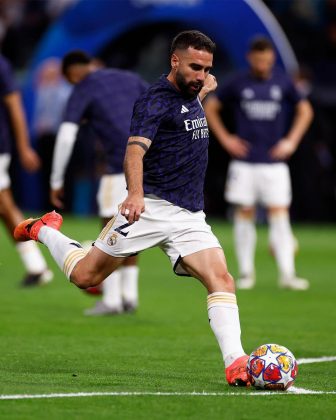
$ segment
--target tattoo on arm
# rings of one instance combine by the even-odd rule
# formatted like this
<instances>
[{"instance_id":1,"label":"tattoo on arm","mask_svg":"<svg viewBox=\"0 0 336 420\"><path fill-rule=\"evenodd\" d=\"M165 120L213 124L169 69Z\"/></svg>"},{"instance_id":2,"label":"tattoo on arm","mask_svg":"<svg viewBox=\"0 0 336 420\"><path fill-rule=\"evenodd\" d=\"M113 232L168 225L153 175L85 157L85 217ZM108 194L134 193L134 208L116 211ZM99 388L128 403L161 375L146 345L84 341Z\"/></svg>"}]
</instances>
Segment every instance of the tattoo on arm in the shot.
<instances>
[{"instance_id":1,"label":"tattoo on arm","mask_svg":"<svg viewBox=\"0 0 336 420\"><path fill-rule=\"evenodd\" d=\"M143 148L144 151L147 152L149 148L147 145L139 141L129 141L127 145L128 146L137 145Z\"/></svg>"}]
</instances>

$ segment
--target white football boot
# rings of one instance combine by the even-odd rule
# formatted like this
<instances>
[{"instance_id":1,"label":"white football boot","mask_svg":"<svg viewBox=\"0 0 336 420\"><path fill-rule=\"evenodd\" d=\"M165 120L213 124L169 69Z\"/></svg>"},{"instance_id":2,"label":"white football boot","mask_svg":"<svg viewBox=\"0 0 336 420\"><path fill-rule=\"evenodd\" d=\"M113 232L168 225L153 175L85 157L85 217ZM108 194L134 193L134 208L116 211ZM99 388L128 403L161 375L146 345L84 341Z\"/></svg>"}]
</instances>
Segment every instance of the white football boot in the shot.
<instances>
[{"instance_id":1,"label":"white football boot","mask_svg":"<svg viewBox=\"0 0 336 420\"><path fill-rule=\"evenodd\" d=\"M281 277L279 281L279 287L284 289L299 290L306 290L308 289L310 285L308 280L302 278L294 277Z\"/></svg>"}]
</instances>

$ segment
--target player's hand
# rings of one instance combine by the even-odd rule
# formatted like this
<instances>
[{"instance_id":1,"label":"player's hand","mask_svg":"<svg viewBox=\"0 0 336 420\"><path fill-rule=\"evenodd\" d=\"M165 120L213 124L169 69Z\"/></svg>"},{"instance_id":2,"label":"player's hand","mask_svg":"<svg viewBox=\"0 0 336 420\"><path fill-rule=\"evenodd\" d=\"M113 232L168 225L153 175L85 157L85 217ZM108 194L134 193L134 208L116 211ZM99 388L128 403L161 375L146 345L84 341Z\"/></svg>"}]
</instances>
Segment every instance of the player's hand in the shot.
<instances>
[{"instance_id":1,"label":"player's hand","mask_svg":"<svg viewBox=\"0 0 336 420\"><path fill-rule=\"evenodd\" d=\"M60 189L51 189L50 194L50 201L55 207L60 209L64 208L64 189L62 188L58 188Z\"/></svg>"},{"instance_id":2,"label":"player's hand","mask_svg":"<svg viewBox=\"0 0 336 420\"><path fill-rule=\"evenodd\" d=\"M122 203L120 211L123 216L127 219L129 223L134 223L134 222L139 220L141 213L144 212L145 208L144 199L143 195L140 195L128 194L128 196L124 202Z\"/></svg>"},{"instance_id":3,"label":"player's hand","mask_svg":"<svg viewBox=\"0 0 336 420\"><path fill-rule=\"evenodd\" d=\"M270 155L273 159L278 160L286 160L290 158L295 151L296 149L296 145L290 140L286 138L283 138L270 149Z\"/></svg>"},{"instance_id":4,"label":"player's hand","mask_svg":"<svg viewBox=\"0 0 336 420\"><path fill-rule=\"evenodd\" d=\"M204 84L200 92L199 93L200 100L203 101L207 94L213 91L217 88L217 82L216 77L209 73L204 82Z\"/></svg>"},{"instance_id":5,"label":"player's hand","mask_svg":"<svg viewBox=\"0 0 336 420\"><path fill-rule=\"evenodd\" d=\"M224 142L223 140L223 144L227 152L233 157L239 158L243 158L247 156L249 152L250 146L248 142L235 135L231 135L227 137L226 137Z\"/></svg>"},{"instance_id":6,"label":"player's hand","mask_svg":"<svg viewBox=\"0 0 336 420\"><path fill-rule=\"evenodd\" d=\"M40 168L41 164L40 159L37 153L31 148L27 148L22 151L21 151L19 155L20 161L24 169L29 172L35 172Z\"/></svg>"}]
</instances>

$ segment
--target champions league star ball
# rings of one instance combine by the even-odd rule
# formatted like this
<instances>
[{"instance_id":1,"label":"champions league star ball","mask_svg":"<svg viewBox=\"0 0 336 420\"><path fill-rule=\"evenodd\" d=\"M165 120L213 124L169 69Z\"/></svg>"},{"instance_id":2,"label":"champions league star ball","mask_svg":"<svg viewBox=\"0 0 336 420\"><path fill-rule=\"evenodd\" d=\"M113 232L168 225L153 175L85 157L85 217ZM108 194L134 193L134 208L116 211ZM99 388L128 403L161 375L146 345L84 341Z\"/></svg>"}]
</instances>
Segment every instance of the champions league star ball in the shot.
<instances>
[{"instance_id":1,"label":"champions league star ball","mask_svg":"<svg viewBox=\"0 0 336 420\"><path fill-rule=\"evenodd\" d=\"M283 346L275 344L263 344L252 352L249 358L247 366L247 370L250 382L255 387L259 389L274 390L285 390L292 386L298 373L298 369L296 360L293 354L288 349Z\"/></svg>"}]
</instances>

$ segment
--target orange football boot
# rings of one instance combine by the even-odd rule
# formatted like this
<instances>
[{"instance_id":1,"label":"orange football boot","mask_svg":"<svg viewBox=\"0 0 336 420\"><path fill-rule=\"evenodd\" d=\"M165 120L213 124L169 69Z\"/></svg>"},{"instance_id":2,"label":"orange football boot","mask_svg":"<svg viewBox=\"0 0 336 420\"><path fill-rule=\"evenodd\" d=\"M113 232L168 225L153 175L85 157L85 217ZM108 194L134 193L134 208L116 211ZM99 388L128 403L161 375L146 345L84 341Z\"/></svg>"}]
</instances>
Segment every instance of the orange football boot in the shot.
<instances>
[{"instance_id":1,"label":"orange football boot","mask_svg":"<svg viewBox=\"0 0 336 420\"><path fill-rule=\"evenodd\" d=\"M250 382L248 378L247 369L247 364L249 357L247 354L238 358L225 370L227 382L233 386L250 386Z\"/></svg>"},{"instance_id":2,"label":"orange football boot","mask_svg":"<svg viewBox=\"0 0 336 420\"><path fill-rule=\"evenodd\" d=\"M26 241L33 240L38 241L38 234L42 226L46 226L50 227L54 229L59 230L62 224L63 220L62 216L56 212L52 211L53 212L47 213L40 218L30 218L23 221L17 225L14 231L14 237L16 241Z\"/></svg>"}]
</instances>

